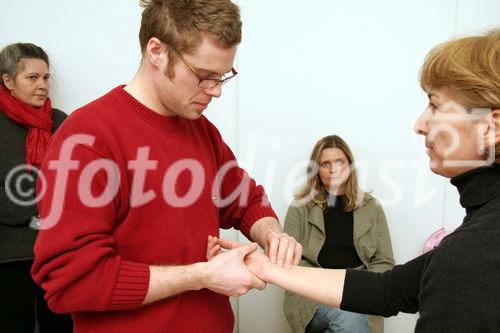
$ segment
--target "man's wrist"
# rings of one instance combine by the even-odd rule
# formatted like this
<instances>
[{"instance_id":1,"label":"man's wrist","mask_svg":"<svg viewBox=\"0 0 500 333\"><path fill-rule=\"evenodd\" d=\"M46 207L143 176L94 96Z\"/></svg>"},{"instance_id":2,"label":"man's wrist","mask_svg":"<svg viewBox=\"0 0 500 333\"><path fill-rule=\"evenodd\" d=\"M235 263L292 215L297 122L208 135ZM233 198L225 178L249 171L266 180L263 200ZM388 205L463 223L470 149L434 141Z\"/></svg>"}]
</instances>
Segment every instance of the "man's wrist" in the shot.
<instances>
[{"instance_id":1,"label":"man's wrist","mask_svg":"<svg viewBox=\"0 0 500 333\"><path fill-rule=\"evenodd\" d=\"M193 280L193 289L191 290L199 290L204 288L208 288L210 285L209 276L210 278L210 272L209 274L210 269L209 262L199 262L192 265L194 279Z\"/></svg>"},{"instance_id":2,"label":"man's wrist","mask_svg":"<svg viewBox=\"0 0 500 333\"><path fill-rule=\"evenodd\" d=\"M278 221L273 217L264 217L255 222L250 231L250 235L252 240L258 243L261 247L265 249L267 244L266 243L268 239L268 235L273 232L278 233L278 234L282 232L281 227Z\"/></svg>"}]
</instances>

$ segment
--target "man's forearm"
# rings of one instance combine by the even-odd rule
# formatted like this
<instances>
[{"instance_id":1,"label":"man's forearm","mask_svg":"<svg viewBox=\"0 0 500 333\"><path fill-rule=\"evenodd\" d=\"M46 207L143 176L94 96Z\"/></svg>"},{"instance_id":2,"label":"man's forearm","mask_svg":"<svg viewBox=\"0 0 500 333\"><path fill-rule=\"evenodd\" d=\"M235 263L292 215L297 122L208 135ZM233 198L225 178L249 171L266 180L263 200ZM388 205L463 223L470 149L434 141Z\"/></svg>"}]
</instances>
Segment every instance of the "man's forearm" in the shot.
<instances>
[{"instance_id":1,"label":"man's forearm","mask_svg":"<svg viewBox=\"0 0 500 333\"><path fill-rule=\"evenodd\" d=\"M237 297L245 294L252 288L265 289L265 283L261 281L250 272L245 265L244 258L249 254L254 252L257 248L256 243L250 243L236 248L217 255L208 262L200 262L184 266L150 266L150 278L148 291L143 304L147 304L156 301L176 295L183 292L205 288L209 289L214 292L228 296Z\"/></svg>"},{"instance_id":2,"label":"man's forearm","mask_svg":"<svg viewBox=\"0 0 500 333\"><path fill-rule=\"evenodd\" d=\"M196 263L191 265L181 266L150 266L150 280L147 294L143 304L147 304L153 302L166 298L191 290L201 290L204 286L203 280L204 274L203 267L204 263Z\"/></svg>"}]
</instances>

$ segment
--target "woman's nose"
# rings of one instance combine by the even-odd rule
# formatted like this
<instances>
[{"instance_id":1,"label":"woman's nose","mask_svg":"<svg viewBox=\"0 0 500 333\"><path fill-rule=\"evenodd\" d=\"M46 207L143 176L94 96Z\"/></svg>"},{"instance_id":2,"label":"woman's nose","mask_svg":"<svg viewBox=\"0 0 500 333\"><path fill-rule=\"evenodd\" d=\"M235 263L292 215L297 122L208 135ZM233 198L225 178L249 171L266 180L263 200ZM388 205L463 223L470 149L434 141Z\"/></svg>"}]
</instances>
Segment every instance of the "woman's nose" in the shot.
<instances>
[{"instance_id":1,"label":"woman's nose","mask_svg":"<svg viewBox=\"0 0 500 333\"><path fill-rule=\"evenodd\" d=\"M48 80L44 79L45 78L40 78L38 81L38 87L39 89L43 89L47 90L49 85L49 84Z\"/></svg>"},{"instance_id":2,"label":"woman's nose","mask_svg":"<svg viewBox=\"0 0 500 333\"><path fill-rule=\"evenodd\" d=\"M416 134L422 135L426 135L427 133L427 124L429 115L428 114L429 110L425 110L420 114L416 120L413 128Z\"/></svg>"}]
</instances>

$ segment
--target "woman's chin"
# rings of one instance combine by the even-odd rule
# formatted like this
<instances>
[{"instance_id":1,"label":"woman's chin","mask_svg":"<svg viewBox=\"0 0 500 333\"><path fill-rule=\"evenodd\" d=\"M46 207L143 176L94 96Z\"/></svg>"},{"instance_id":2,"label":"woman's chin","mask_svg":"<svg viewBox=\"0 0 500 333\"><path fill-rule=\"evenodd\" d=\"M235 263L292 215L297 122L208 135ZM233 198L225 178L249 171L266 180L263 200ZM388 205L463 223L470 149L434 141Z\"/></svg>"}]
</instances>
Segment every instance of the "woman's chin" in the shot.
<instances>
[{"instance_id":1,"label":"woman's chin","mask_svg":"<svg viewBox=\"0 0 500 333\"><path fill-rule=\"evenodd\" d=\"M451 178L456 176L462 173L459 169L460 168L452 167L445 167L442 162L435 162L431 161L429 164L430 168L431 171L436 174L443 177L447 178Z\"/></svg>"},{"instance_id":2,"label":"woman's chin","mask_svg":"<svg viewBox=\"0 0 500 333\"><path fill-rule=\"evenodd\" d=\"M443 176L443 171L444 171L442 166L442 162L439 162L431 159L429 162L429 167L432 172L439 175Z\"/></svg>"}]
</instances>

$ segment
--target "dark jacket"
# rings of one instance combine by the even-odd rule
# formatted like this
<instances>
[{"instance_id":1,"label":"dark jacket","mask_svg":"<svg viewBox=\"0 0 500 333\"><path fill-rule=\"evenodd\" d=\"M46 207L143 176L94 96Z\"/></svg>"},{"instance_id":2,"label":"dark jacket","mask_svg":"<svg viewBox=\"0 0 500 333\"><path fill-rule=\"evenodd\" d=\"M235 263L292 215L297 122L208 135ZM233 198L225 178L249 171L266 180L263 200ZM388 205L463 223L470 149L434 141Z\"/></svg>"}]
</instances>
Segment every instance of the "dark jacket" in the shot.
<instances>
[{"instance_id":1,"label":"dark jacket","mask_svg":"<svg viewBox=\"0 0 500 333\"><path fill-rule=\"evenodd\" d=\"M33 259L33 247L37 233L38 232L29 226L31 218L38 215L35 203L28 206L19 205L11 200L8 194L9 190L15 197L34 201L35 197L35 178L36 172L28 173L24 166L18 172L12 173L15 168L26 164L26 140L28 129L14 122L0 111L0 226L0 263L4 262ZM60 110L54 109L52 118L54 122L52 132L54 132L64 120L68 116ZM26 196L16 193L15 185L18 178L29 174L30 180L27 178L21 182L22 186L22 192L30 194ZM10 173L12 176L9 182L9 189L6 189L6 180Z\"/></svg>"}]
</instances>

